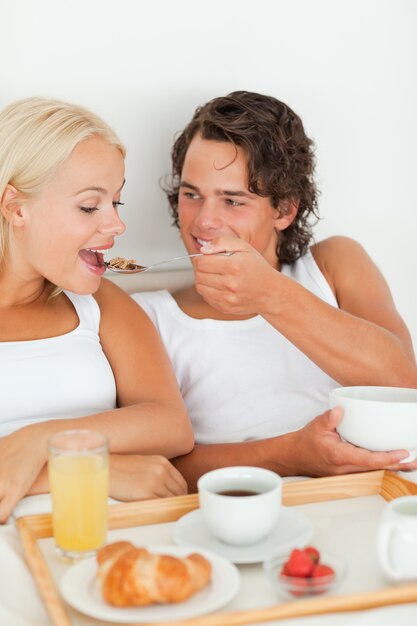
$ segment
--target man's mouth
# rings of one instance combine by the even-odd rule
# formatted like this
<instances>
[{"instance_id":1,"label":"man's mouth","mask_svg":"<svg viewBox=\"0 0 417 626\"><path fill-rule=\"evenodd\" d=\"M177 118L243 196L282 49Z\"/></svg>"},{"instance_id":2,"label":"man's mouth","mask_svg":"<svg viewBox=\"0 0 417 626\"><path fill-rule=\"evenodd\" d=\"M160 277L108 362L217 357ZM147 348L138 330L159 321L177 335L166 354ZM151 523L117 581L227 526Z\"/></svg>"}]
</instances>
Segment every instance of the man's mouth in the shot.
<instances>
[{"instance_id":1,"label":"man's mouth","mask_svg":"<svg viewBox=\"0 0 417 626\"><path fill-rule=\"evenodd\" d=\"M202 247L209 243L211 242L208 240L200 239L202 238L198 238L194 237L195 240L199 246L200 247Z\"/></svg>"}]
</instances>

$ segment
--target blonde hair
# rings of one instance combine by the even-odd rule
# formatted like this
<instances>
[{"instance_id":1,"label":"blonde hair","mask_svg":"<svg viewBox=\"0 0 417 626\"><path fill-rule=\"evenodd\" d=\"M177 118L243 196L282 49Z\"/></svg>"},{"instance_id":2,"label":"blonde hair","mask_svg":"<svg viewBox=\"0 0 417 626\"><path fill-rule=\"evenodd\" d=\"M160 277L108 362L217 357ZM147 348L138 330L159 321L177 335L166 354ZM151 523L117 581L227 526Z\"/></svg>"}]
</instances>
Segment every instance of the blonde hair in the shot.
<instances>
[{"instance_id":1,"label":"blonde hair","mask_svg":"<svg viewBox=\"0 0 417 626\"><path fill-rule=\"evenodd\" d=\"M26 197L35 196L53 176L57 167L64 162L79 143L93 136L100 136L111 145L117 146L124 157L125 149L113 130L100 118L86 109L63 101L34 97L13 102L0 112L0 199L2 198L8 183L14 187ZM0 213L0 263L3 258L6 250L12 247L12 233L7 220Z\"/></svg>"}]
</instances>

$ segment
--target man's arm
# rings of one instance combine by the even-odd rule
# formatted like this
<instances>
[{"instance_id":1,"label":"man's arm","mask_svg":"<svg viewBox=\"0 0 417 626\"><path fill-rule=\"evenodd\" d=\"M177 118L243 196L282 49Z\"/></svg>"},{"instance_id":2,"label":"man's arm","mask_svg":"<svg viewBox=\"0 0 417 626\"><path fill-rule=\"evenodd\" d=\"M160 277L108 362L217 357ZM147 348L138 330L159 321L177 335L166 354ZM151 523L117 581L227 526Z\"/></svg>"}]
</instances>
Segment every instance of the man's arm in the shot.
<instances>
[{"instance_id":1,"label":"man's arm","mask_svg":"<svg viewBox=\"0 0 417 626\"><path fill-rule=\"evenodd\" d=\"M238 465L249 465L267 468L283 476L301 475L308 476L320 476L342 474L379 469L397 469L408 470L417 469L417 462L399 465L399 462L410 454L405 450L386 452L371 452L342 441L335 429L342 417L341 408L336 408L319 416L300 430L264 440L237 443L201 445L197 444L191 453L171 460L187 481L189 492L196 492L198 478L206 472L220 467Z\"/></svg>"},{"instance_id":2,"label":"man's arm","mask_svg":"<svg viewBox=\"0 0 417 626\"><path fill-rule=\"evenodd\" d=\"M396 307L385 279L361 246L352 240L341 237L333 237L313 247L314 257L336 298L340 308L332 306L289 277L279 272L246 242L239 239L221 237L210 244L210 253L195 259L195 276L196 290L210 306L224 313L236 315L260 315L327 374L342 385L383 385L405 387L417 387L417 369L410 334ZM221 250L236 252L230 256L212 254Z\"/></svg>"}]
</instances>

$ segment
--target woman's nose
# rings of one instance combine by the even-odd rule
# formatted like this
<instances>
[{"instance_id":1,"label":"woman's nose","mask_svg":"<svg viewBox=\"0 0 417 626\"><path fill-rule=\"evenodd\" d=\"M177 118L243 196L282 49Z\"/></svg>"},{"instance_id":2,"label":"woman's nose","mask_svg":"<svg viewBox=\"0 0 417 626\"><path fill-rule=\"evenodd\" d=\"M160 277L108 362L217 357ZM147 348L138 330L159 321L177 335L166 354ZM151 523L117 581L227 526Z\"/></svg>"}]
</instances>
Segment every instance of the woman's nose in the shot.
<instances>
[{"instance_id":1,"label":"woman's nose","mask_svg":"<svg viewBox=\"0 0 417 626\"><path fill-rule=\"evenodd\" d=\"M126 225L121 219L116 210L113 210L112 217L101 224L100 231L104 233L109 234L108 233L116 235L120 235L124 233L126 229Z\"/></svg>"}]
</instances>

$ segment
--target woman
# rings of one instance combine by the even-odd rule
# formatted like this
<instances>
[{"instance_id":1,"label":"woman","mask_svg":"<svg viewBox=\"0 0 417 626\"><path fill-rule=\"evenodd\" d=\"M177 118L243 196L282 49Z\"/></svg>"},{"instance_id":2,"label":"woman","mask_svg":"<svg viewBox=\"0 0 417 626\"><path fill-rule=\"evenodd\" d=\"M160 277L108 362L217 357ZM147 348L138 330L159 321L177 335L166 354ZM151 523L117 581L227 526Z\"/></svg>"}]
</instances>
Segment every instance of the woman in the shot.
<instances>
[{"instance_id":1,"label":"woman","mask_svg":"<svg viewBox=\"0 0 417 626\"><path fill-rule=\"evenodd\" d=\"M242 91L214 99L199 108L177 139L172 150L173 182L168 194L173 216L188 253L205 253L194 260L194 286L171 295L165 292L134 295L155 322L168 351L194 427L196 445L191 453L174 460L193 490L200 475L210 469L227 465L261 465L286 476L299 474L315 476L383 468L414 469L417 464L397 465L409 455L404 450L376 454L342 442L335 429L341 418L339 410L327 411L329 390L341 385L362 385L417 386L417 372L410 335L393 302L386 282L364 250L354 241L338 236L312 245L311 217L317 215L317 193L314 178L314 152L301 120L286 104L270 96ZM223 251L233 252L228 256L216 254Z\"/></svg>"},{"instance_id":2,"label":"woman","mask_svg":"<svg viewBox=\"0 0 417 626\"><path fill-rule=\"evenodd\" d=\"M181 476L166 459L189 452L193 445L193 435L170 364L160 340L147 316L116 285L101 279L105 269L103 258L126 228L118 214L124 179L124 148L112 130L99 118L83 108L62 102L30 97L11 104L0 113L0 375L2 390L0 401L0 521L5 521L21 496L48 491L46 468L48 436L58 431L73 428L94 428L107 435L110 443L111 461L110 495L119 499L135 499L185 493L186 486Z\"/></svg>"}]
</instances>

